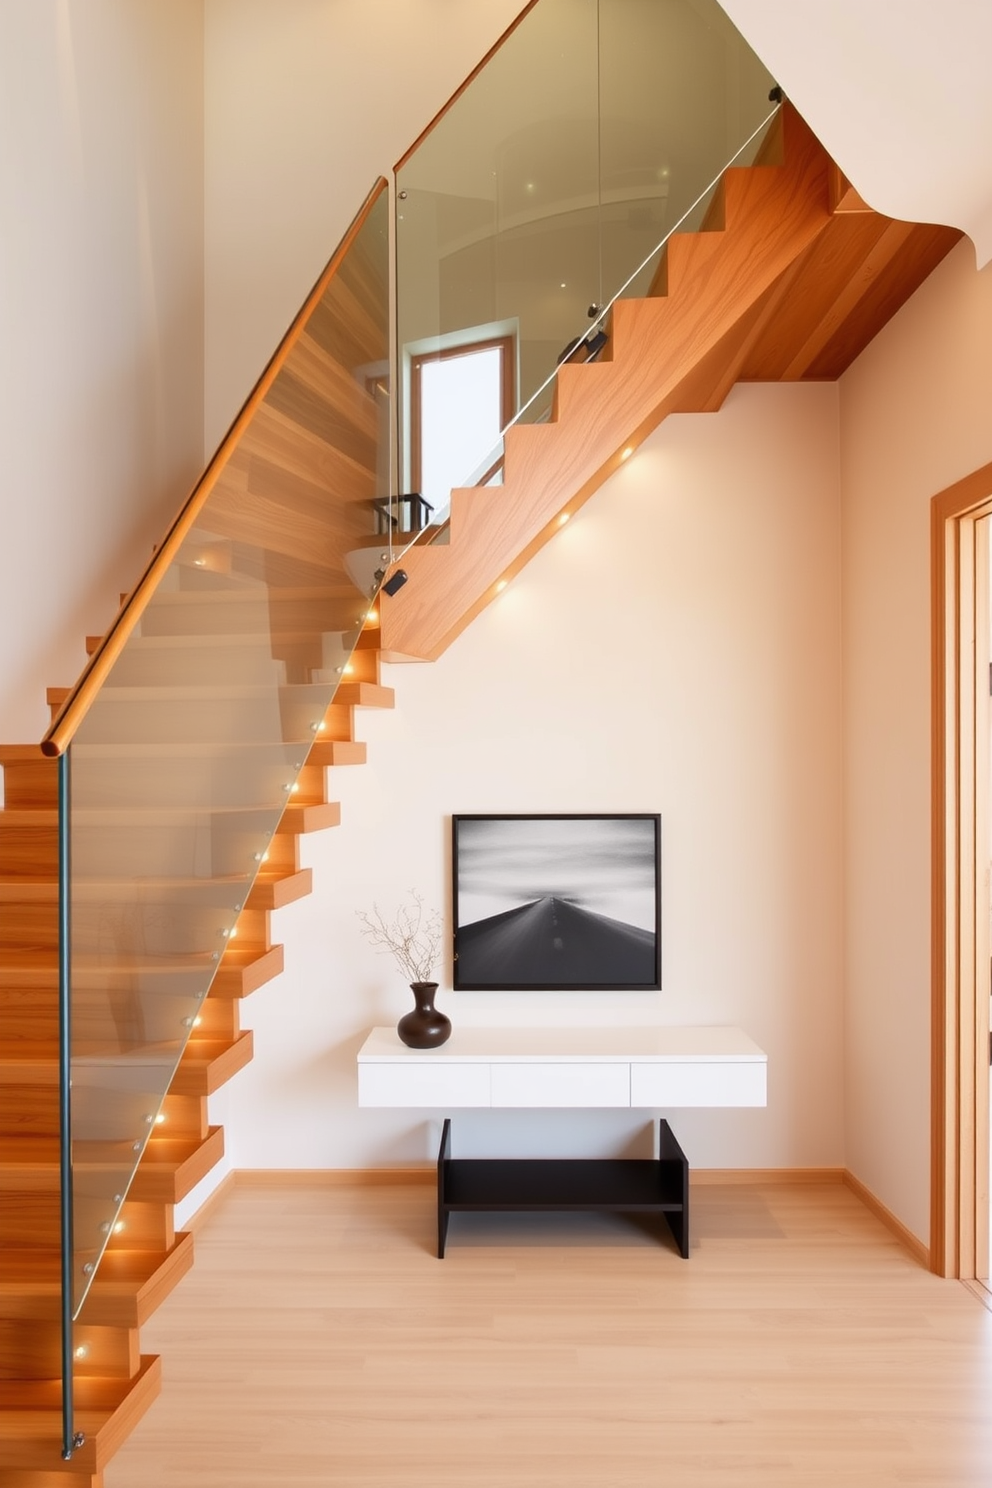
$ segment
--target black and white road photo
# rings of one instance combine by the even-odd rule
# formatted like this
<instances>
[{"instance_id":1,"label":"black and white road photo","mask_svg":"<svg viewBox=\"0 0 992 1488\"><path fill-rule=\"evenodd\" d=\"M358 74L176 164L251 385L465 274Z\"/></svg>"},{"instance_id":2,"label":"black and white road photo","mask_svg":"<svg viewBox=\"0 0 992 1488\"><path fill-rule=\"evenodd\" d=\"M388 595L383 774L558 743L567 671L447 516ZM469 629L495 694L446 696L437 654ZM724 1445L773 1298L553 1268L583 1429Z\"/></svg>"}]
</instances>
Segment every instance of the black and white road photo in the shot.
<instances>
[{"instance_id":1,"label":"black and white road photo","mask_svg":"<svg viewBox=\"0 0 992 1488\"><path fill-rule=\"evenodd\" d=\"M653 989L660 986L659 861L660 819L656 816L454 817L455 929L455 987L465 989Z\"/></svg>"}]
</instances>

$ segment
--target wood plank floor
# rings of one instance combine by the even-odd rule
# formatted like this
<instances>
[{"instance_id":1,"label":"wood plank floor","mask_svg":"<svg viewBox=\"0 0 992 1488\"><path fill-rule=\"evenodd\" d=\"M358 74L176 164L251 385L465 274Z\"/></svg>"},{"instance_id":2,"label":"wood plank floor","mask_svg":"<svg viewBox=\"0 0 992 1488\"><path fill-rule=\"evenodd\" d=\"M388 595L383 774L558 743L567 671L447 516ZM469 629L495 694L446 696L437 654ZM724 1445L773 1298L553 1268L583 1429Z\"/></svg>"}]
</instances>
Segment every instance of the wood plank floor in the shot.
<instances>
[{"instance_id":1,"label":"wood plank floor","mask_svg":"<svg viewBox=\"0 0 992 1488\"><path fill-rule=\"evenodd\" d=\"M445 1261L436 1260L434 1189L420 1186L230 1188L197 1236L197 1266L143 1332L143 1349L164 1354L165 1391L106 1473L106 1488L575 1488L888 1488L986 1488L992 1478L992 1314L962 1284L938 1280L922 1269L844 1186L702 1186L692 1190L692 1258L683 1262L664 1229L621 1217L453 1215Z\"/></svg>"}]
</instances>

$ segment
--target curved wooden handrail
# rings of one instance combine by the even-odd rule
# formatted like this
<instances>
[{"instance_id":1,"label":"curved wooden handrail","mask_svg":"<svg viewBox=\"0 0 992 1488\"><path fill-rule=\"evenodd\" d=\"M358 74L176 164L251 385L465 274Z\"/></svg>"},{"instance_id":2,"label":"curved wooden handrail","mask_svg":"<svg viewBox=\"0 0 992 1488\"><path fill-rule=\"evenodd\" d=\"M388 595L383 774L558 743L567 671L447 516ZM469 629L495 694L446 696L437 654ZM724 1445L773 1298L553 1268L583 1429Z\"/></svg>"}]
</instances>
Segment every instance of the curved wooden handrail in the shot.
<instances>
[{"instance_id":1,"label":"curved wooden handrail","mask_svg":"<svg viewBox=\"0 0 992 1488\"><path fill-rule=\"evenodd\" d=\"M92 656L40 744L43 755L54 757L64 753L155 592L160 581L201 512L209 496L314 311L383 192L389 189L385 178L379 177L210 461L106 636Z\"/></svg>"},{"instance_id":2,"label":"curved wooden handrail","mask_svg":"<svg viewBox=\"0 0 992 1488\"><path fill-rule=\"evenodd\" d=\"M398 172L410 159L447 113L506 42L530 12L538 4L540 0L529 0L525 6L433 118L421 132L394 167L394 174Z\"/></svg>"}]
</instances>

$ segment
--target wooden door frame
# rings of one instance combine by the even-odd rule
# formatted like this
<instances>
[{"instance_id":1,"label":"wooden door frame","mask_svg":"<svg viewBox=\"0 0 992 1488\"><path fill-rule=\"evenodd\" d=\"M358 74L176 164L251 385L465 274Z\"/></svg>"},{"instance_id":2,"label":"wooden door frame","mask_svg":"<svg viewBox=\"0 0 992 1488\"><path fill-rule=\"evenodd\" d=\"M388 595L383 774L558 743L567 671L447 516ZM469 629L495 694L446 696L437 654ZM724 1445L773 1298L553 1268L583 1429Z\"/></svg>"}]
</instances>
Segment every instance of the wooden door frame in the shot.
<instances>
[{"instance_id":1,"label":"wooden door frame","mask_svg":"<svg viewBox=\"0 0 992 1488\"><path fill-rule=\"evenodd\" d=\"M973 1280L980 1269L987 1274L989 1243L989 781L989 568L987 543L979 540L979 522L992 514L992 467L989 463L935 496L931 505L932 682L932 940L931 1157L930 1265L938 1275Z\"/></svg>"}]
</instances>

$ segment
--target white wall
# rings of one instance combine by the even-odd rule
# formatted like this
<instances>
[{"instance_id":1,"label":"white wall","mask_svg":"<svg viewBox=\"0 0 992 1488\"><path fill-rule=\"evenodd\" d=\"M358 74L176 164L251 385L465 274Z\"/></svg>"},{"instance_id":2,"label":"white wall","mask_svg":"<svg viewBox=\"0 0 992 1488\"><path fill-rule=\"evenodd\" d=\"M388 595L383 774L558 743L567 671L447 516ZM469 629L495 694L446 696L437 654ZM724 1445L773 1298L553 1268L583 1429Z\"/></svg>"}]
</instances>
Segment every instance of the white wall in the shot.
<instances>
[{"instance_id":1,"label":"white wall","mask_svg":"<svg viewBox=\"0 0 992 1488\"><path fill-rule=\"evenodd\" d=\"M85 660L84 635L104 630L116 611L118 591L129 588L199 468L202 445L202 9L200 0L161 0L139 6L124 0L0 0L0 443L4 461L0 557L0 739L37 741L47 725L44 686L74 682Z\"/></svg>"},{"instance_id":2,"label":"white wall","mask_svg":"<svg viewBox=\"0 0 992 1488\"><path fill-rule=\"evenodd\" d=\"M652 994L438 994L454 1022L730 1023L742 1025L769 1053L769 1106L759 1111L674 1114L674 1126L693 1163L704 1166L810 1166L842 1164L839 509L835 386L738 387L720 414L670 418L435 665L387 668L399 700L395 712L359 715L371 758L366 767L332 773L332 793L343 801L343 826L303 841L315 869L315 893L274 916L276 938L286 943L287 972L243 1005L256 1032L256 1060L227 1089L229 1151L235 1167L345 1167L428 1160L435 1154L437 1122L414 1113L357 1109L355 1054L370 1025L395 1022L411 1001L403 980L359 935L355 909L398 902L412 885L448 912L448 818L464 811L659 810L663 816L663 992ZM455 1135L461 1150L587 1151L641 1144L647 1112L458 1114Z\"/></svg>"},{"instance_id":3,"label":"white wall","mask_svg":"<svg viewBox=\"0 0 992 1488\"><path fill-rule=\"evenodd\" d=\"M846 996L845 1000L846 1164L920 1239L929 1239L930 863L930 498L992 457L992 267L977 273L971 243L961 243L848 371L840 383L843 508Z\"/></svg>"},{"instance_id":4,"label":"white wall","mask_svg":"<svg viewBox=\"0 0 992 1488\"><path fill-rule=\"evenodd\" d=\"M290 0L205 0L206 112L206 448L216 446L378 175L389 171L523 7L518 0Z\"/></svg>"}]
</instances>

